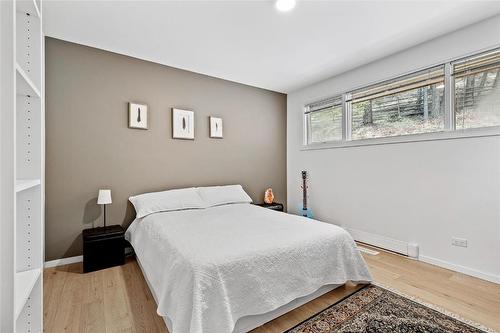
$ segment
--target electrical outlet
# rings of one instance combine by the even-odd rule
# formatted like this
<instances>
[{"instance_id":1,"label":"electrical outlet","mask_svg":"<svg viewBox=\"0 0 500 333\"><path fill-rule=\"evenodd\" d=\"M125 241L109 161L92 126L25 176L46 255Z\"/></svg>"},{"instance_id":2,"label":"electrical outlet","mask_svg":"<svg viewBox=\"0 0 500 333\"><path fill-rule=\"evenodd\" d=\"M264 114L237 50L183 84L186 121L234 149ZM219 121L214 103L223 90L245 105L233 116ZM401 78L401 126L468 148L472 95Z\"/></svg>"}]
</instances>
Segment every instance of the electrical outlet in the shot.
<instances>
[{"instance_id":1,"label":"electrical outlet","mask_svg":"<svg viewBox=\"0 0 500 333\"><path fill-rule=\"evenodd\" d=\"M452 244L453 246L464 247L466 248L467 246L467 239L460 238L454 237L452 237Z\"/></svg>"}]
</instances>

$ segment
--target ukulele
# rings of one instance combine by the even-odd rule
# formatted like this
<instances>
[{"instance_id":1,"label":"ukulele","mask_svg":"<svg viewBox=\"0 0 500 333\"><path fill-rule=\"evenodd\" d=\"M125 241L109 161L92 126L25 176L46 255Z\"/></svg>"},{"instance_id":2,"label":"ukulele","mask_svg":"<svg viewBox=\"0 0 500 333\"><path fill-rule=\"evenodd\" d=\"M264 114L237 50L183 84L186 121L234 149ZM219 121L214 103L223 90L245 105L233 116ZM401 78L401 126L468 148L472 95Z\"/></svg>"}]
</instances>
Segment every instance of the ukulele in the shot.
<instances>
[{"instance_id":1,"label":"ukulele","mask_svg":"<svg viewBox=\"0 0 500 333\"><path fill-rule=\"evenodd\" d=\"M310 210L307 206L307 171L302 171L302 182L303 200L302 207L299 208L300 214L301 215L305 217L311 218L313 217L311 209Z\"/></svg>"}]
</instances>

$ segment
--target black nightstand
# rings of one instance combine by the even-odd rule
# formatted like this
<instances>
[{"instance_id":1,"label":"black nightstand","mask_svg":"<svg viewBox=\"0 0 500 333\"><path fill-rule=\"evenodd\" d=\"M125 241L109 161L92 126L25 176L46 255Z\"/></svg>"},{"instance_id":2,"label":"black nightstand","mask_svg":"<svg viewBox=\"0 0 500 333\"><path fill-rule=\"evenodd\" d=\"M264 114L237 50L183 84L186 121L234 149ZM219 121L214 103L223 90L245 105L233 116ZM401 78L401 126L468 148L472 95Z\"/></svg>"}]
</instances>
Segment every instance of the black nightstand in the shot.
<instances>
[{"instance_id":1,"label":"black nightstand","mask_svg":"<svg viewBox=\"0 0 500 333\"><path fill-rule=\"evenodd\" d=\"M256 204L256 205L273 210L278 211L284 212L284 208L283 204L279 203L274 203L270 204L264 203L259 203L261 204Z\"/></svg>"},{"instance_id":2,"label":"black nightstand","mask_svg":"<svg viewBox=\"0 0 500 333\"><path fill-rule=\"evenodd\" d=\"M83 230L82 234L83 240L83 269L85 273L124 264L125 256L125 252L124 248L125 242L124 235L125 231L120 225L113 225L111 226L101 227Z\"/></svg>"}]
</instances>

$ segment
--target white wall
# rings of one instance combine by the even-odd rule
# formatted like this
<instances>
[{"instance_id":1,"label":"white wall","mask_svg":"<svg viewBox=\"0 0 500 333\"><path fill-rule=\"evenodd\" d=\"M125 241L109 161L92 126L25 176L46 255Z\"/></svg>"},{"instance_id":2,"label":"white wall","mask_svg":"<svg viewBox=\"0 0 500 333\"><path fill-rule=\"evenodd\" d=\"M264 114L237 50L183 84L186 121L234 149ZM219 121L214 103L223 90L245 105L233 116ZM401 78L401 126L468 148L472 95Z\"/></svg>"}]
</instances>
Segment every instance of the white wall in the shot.
<instances>
[{"instance_id":1,"label":"white wall","mask_svg":"<svg viewBox=\"0 0 500 333\"><path fill-rule=\"evenodd\" d=\"M288 94L287 135L287 188L289 211L296 211L301 204L300 170L308 170L310 174L310 205L317 219L405 242L417 242L420 246L420 259L429 261L500 283L500 140L499 136L342 148L302 151L303 125L303 107L307 103L364 85L485 49L500 46L500 15L414 47L402 52L292 93ZM451 236L467 238L468 248L451 246Z\"/></svg>"}]
</instances>

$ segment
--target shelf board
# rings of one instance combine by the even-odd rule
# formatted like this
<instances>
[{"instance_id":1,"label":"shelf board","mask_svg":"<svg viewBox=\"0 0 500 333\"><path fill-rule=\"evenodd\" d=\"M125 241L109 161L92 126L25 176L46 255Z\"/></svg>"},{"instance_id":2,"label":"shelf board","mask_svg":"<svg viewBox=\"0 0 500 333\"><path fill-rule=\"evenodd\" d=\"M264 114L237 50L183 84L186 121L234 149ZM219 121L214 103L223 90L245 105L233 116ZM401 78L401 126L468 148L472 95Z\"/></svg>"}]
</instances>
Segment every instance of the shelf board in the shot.
<instances>
[{"instance_id":1,"label":"shelf board","mask_svg":"<svg viewBox=\"0 0 500 333\"><path fill-rule=\"evenodd\" d=\"M16 9L18 12L27 13L38 18L41 16L40 11L37 4L35 0L20 0L16 1Z\"/></svg>"},{"instance_id":2,"label":"shelf board","mask_svg":"<svg viewBox=\"0 0 500 333\"><path fill-rule=\"evenodd\" d=\"M14 295L15 299L14 304L15 318L17 319L21 312L35 285L41 274L41 270L40 268L21 272L16 272L15 277L15 293Z\"/></svg>"},{"instance_id":3,"label":"shelf board","mask_svg":"<svg viewBox=\"0 0 500 333\"><path fill-rule=\"evenodd\" d=\"M16 187L15 185L16 192L20 192L39 185L41 184L41 180L39 179L17 179L16 182Z\"/></svg>"},{"instance_id":4,"label":"shelf board","mask_svg":"<svg viewBox=\"0 0 500 333\"><path fill-rule=\"evenodd\" d=\"M19 95L23 95L40 98L41 95L39 90L27 74L17 62L15 66L16 70L16 93Z\"/></svg>"}]
</instances>

